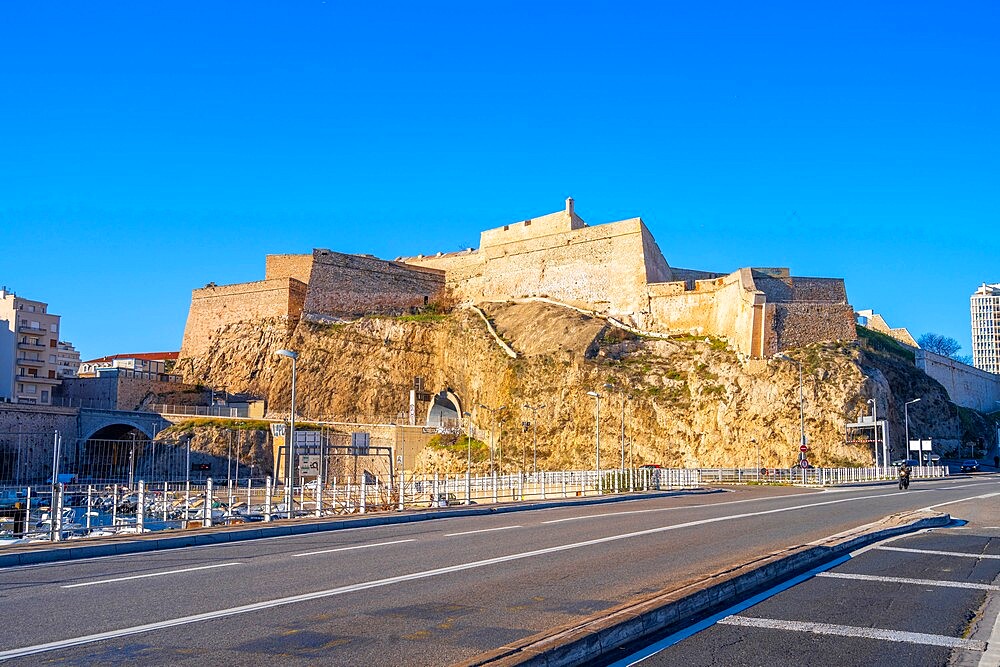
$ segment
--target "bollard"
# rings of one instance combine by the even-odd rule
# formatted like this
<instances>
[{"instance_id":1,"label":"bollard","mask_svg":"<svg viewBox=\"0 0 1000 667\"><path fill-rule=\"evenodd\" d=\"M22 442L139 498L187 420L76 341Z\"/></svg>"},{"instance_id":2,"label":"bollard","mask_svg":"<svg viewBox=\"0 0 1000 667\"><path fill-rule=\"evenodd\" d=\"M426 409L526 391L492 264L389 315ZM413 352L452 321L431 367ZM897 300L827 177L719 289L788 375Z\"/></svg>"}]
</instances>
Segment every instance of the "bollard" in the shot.
<instances>
[{"instance_id":1,"label":"bollard","mask_svg":"<svg viewBox=\"0 0 1000 667\"><path fill-rule=\"evenodd\" d=\"M213 481L211 477L206 479L206 485L205 500L203 508L203 527L212 527L212 516L213 494Z\"/></svg>"},{"instance_id":2,"label":"bollard","mask_svg":"<svg viewBox=\"0 0 1000 667\"><path fill-rule=\"evenodd\" d=\"M399 489L399 494L398 511L404 511L405 507L405 474L403 470L400 470Z\"/></svg>"},{"instance_id":3,"label":"bollard","mask_svg":"<svg viewBox=\"0 0 1000 667\"><path fill-rule=\"evenodd\" d=\"M61 541L63 504L64 494L64 483L58 483L53 489L57 496L51 499L50 504L50 522L52 530L52 541Z\"/></svg>"},{"instance_id":4,"label":"bollard","mask_svg":"<svg viewBox=\"0 0 1000 667\"><path fill-rule=\"evenodd\" d=\"M144 481L140 479L138 482L137 498L136 515L136 526L137 532L141 534L144 530L145 488Z\"/></svg>"},{"instance_id":5,"label":"bollard","mask_svg":"<svg viewBox=\"0 0 1000 667\"><path fill-rule=\"evenodd\" d=\"M112 514L112 525L113 527L117 526L117 520L118 498L118 486L116 482L113 489L113 494L112 501L113 499Z\"/></svg>"},{"instance_id":6,"label":"bollard","mask_svg":"<svg viewBox=\"0 0 1000 667\"><path fill-rule=\"evenodd\" d=\"M87 491L87 495L86 526L86 531L89 535L91 529L92 521L92 505L93 489L92 485L88 485Z\"/></svg>"},{"instance_id":7,"label":"bollard","mask_svg":"<svg viewBox=\"0 0 1000 667\"><path fill-rule=\"evenodd\" d=\"M271 522L272 520L271 504L272 498L272 481L270 476L266 477L265 494L265 522Z\"/></svg>"},{"instance_id":8,"label":"bollard","mask_svg":"<svg viewBox=\"0 0 1000 667\"><path fill-rule=\"evenodd\" d=\"M315 517L322 517L322 476L316 476L315 511Z\"/></svg>"}]
</instances>

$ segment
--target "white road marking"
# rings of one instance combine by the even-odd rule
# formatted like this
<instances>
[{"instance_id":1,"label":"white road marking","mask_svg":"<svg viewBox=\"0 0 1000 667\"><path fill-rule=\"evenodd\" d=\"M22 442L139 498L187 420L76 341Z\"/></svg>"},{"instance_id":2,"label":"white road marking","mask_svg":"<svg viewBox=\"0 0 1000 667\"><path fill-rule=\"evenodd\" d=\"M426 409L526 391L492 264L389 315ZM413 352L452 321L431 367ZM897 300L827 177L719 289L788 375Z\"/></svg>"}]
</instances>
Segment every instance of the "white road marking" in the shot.
<instances>
[{"instance_id":1,"label":"white road marking","mask_svg":"<svg viewBox=\"0 0 1000 667\"><path fill-rule=\"evenodd\" d=\"M939 503L923 508L927 510L932 510L942 506L971 501L969 500L983 499L1000 496L1000 493L992 493L978 496L970 498L956 500ZM963 487L952 487L955 488L965 488ZM977 485L967 485L970 486L979 486Z\"/></svg>"},{"instance_id":2,"label":"white road marking","mask_svg":"<svg viewBox=\"0 0 1000 667\"><path fill-rule=\"evenodd\" d=\"M850 626L821 623L738 616L734 615L722 619L717 623L725 625L759 628L785 630L889 641L982 651L986 649L986 642L932 634Z\"/></svg>"},{"instance_id":3,"label":"white road marking","mask_svg":"<svg viewBox=\"0 0 1000 667\"><path fill-rule=\"evenodd\" d=\"M871 581L889 583L897 583L930 586L996 591L1000 590L1000 586L969 582L906 578L844 573L825 572L817 574L818 577L826 577L852 580Z\"/></svg>"},{"instance_id":4,"label":"white road marking","mask_svg":"<svg viewBox=\"0 0 1000 667\"><path fill-rule=\"evenodd\" d=\"M300 557L324 554L329 553L354 550L383 546L415 541L415 537L411 539L407 539L376 543L343 547L293 554L290 557Z\"/></svg>"},{"instance_id":5,"label":"white road marking","mask_svg":"<svg viewBox=\"0 0 1000 667\"><path fill-rule=\"evenodd\" d=\"M153 573L108 579L61 586L63 588L72 588L104 584L139 579L169 575L231 566L243 564L240 562L230 562L218 564L186 568L175 570Z\"/></svg>"},{"instance_id":6,"label":"white road marking","mask_svg":"<svg viewBox=\"0 0 1000 667\"><path fill-rule=\"evenodd\" d=\"M508 526L486 529L481 529L477 530L454 533L445 534L444 537L460 536L481 533L499 531L523 527L520 525L511 525L513 526Z\"/></svg>"},{"instance_id":7,"label":"white road marking","mask_svg":"<svg viewBox=\"0 0 1000 667\"><path fill-rule=\"evenodd\" d=\"M983 559L989 559L1000 560L1000 555L957 552L908 548L885 546L877 546L876 549L881 550L902 552L924 554Z\"/></svg>"},{"instance_id":8,"label":"white road marking","mask_svg":"<svg viewBox=\"0 0 1000 667\"><path fill-rule=\"evenodd\" d=\"M543 555L603 544L720 522L798 510L809 507L823 506L880 497L884 494L836 500L817 503L710 518L599 538L457 565L361 583L225 609L148 624L9 650L0 652L0 660L4 660L163 629L319 599L403 582L416 580Z\"/></svg>"}]
</instances>

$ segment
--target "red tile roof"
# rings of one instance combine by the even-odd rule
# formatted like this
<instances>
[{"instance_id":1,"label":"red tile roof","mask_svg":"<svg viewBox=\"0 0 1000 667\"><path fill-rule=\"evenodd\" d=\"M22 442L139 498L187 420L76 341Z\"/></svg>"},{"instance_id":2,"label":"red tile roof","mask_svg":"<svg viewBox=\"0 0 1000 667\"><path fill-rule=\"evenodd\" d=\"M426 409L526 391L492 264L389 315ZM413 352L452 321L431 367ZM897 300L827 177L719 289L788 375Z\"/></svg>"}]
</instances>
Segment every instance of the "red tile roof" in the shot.
<instances>
[{"instance_id":1,"label":"red tile roof","mask_svg":"<svg viewBox=\"0 0 1000 667\"><path fill-rule=\"evenodd\" d=\"M111 361L117 359L138 359L152 361L156 361L177 360L179 356L179 352L161 352L139 353L120 354L110 355L95 359L86 361L81 363L95 363Z\"/></svg>"}]
</instances>

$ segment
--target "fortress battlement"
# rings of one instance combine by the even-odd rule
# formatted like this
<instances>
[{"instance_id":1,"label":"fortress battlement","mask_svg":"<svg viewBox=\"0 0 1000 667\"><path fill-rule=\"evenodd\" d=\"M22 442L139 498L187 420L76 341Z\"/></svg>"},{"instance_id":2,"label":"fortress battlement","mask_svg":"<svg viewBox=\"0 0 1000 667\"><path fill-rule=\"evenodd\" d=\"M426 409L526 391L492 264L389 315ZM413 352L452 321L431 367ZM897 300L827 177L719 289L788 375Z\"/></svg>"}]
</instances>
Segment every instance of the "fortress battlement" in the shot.
<instances>
[{"instance_id":1,"label":"fortress battlement","mask_svg":"<svg viewBox=\"0 0 1000 667\"><path fill-rule=\"evenodd\" d=\"M368 255L345 254L319 248L308 254L266 256L264 281L194 290L181 357L197 356L206 344L208 331L239 318L282 317L295 322L303 314L324 319L353 319L368 314L398 314L431 304L446 294L469 303L536 297L543 297L610 316L645 331L720 336L736 350L749 356L765 357L785 349L817 341L856 338L853 309L848 303L843 279L794 277L786 267L746 267L727 273L670 267L641 217L590 226L576 214L571 197L563 210L480 232L480 248L385 260Z\"/></svg>"}]
</instances>

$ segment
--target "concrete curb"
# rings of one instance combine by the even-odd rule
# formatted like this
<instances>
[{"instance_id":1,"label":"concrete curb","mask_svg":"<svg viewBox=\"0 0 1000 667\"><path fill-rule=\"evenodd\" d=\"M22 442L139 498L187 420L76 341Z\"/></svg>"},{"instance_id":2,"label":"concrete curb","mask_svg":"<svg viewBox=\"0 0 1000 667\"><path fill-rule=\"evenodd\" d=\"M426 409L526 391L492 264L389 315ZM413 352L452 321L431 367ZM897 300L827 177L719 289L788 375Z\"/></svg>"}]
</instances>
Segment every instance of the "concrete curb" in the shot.
<instances>
[{"instance_id":1,"label":"concrete curb","mask_svg":"<svg viewBox=\"0 0 1000 667\"><path fill-rule=\"evenodd\" d=\"M499 505L466 506L434 510L413 510L403 513L371 514L315 520L300 519L285 523L259 524L245 524L241 527L209 528L187 531L177 535L175 531L165 531L135 535L94 538L95 541L76 540L57 543L40 543L9 547L0 556L0 568L188 547L358 528L370 526L408 523L446 518L546 509L558 507L607 504L639 499L666 497L692 493L720 493L724 491L710 489L664 491L573 499L542 500Z\"/></svg>"},{"instance_id":2,"label":"concrete curb","mask_svg":"<svg viewBox=\"0 0 1000 667\"><path fill-rule=\"evenodd\" d=\"M567 667L587 664L626 645L657 637L692 624L779 583L869 544L908 532L947 525L951 520L951 515L924 511L892 515L878 522L810 544L796 546L687 584L673 590L660 592L601 613L509 644L459 664L463 667L504 667L516 665L544 667Z\"/></svg>"}]
</instances>

